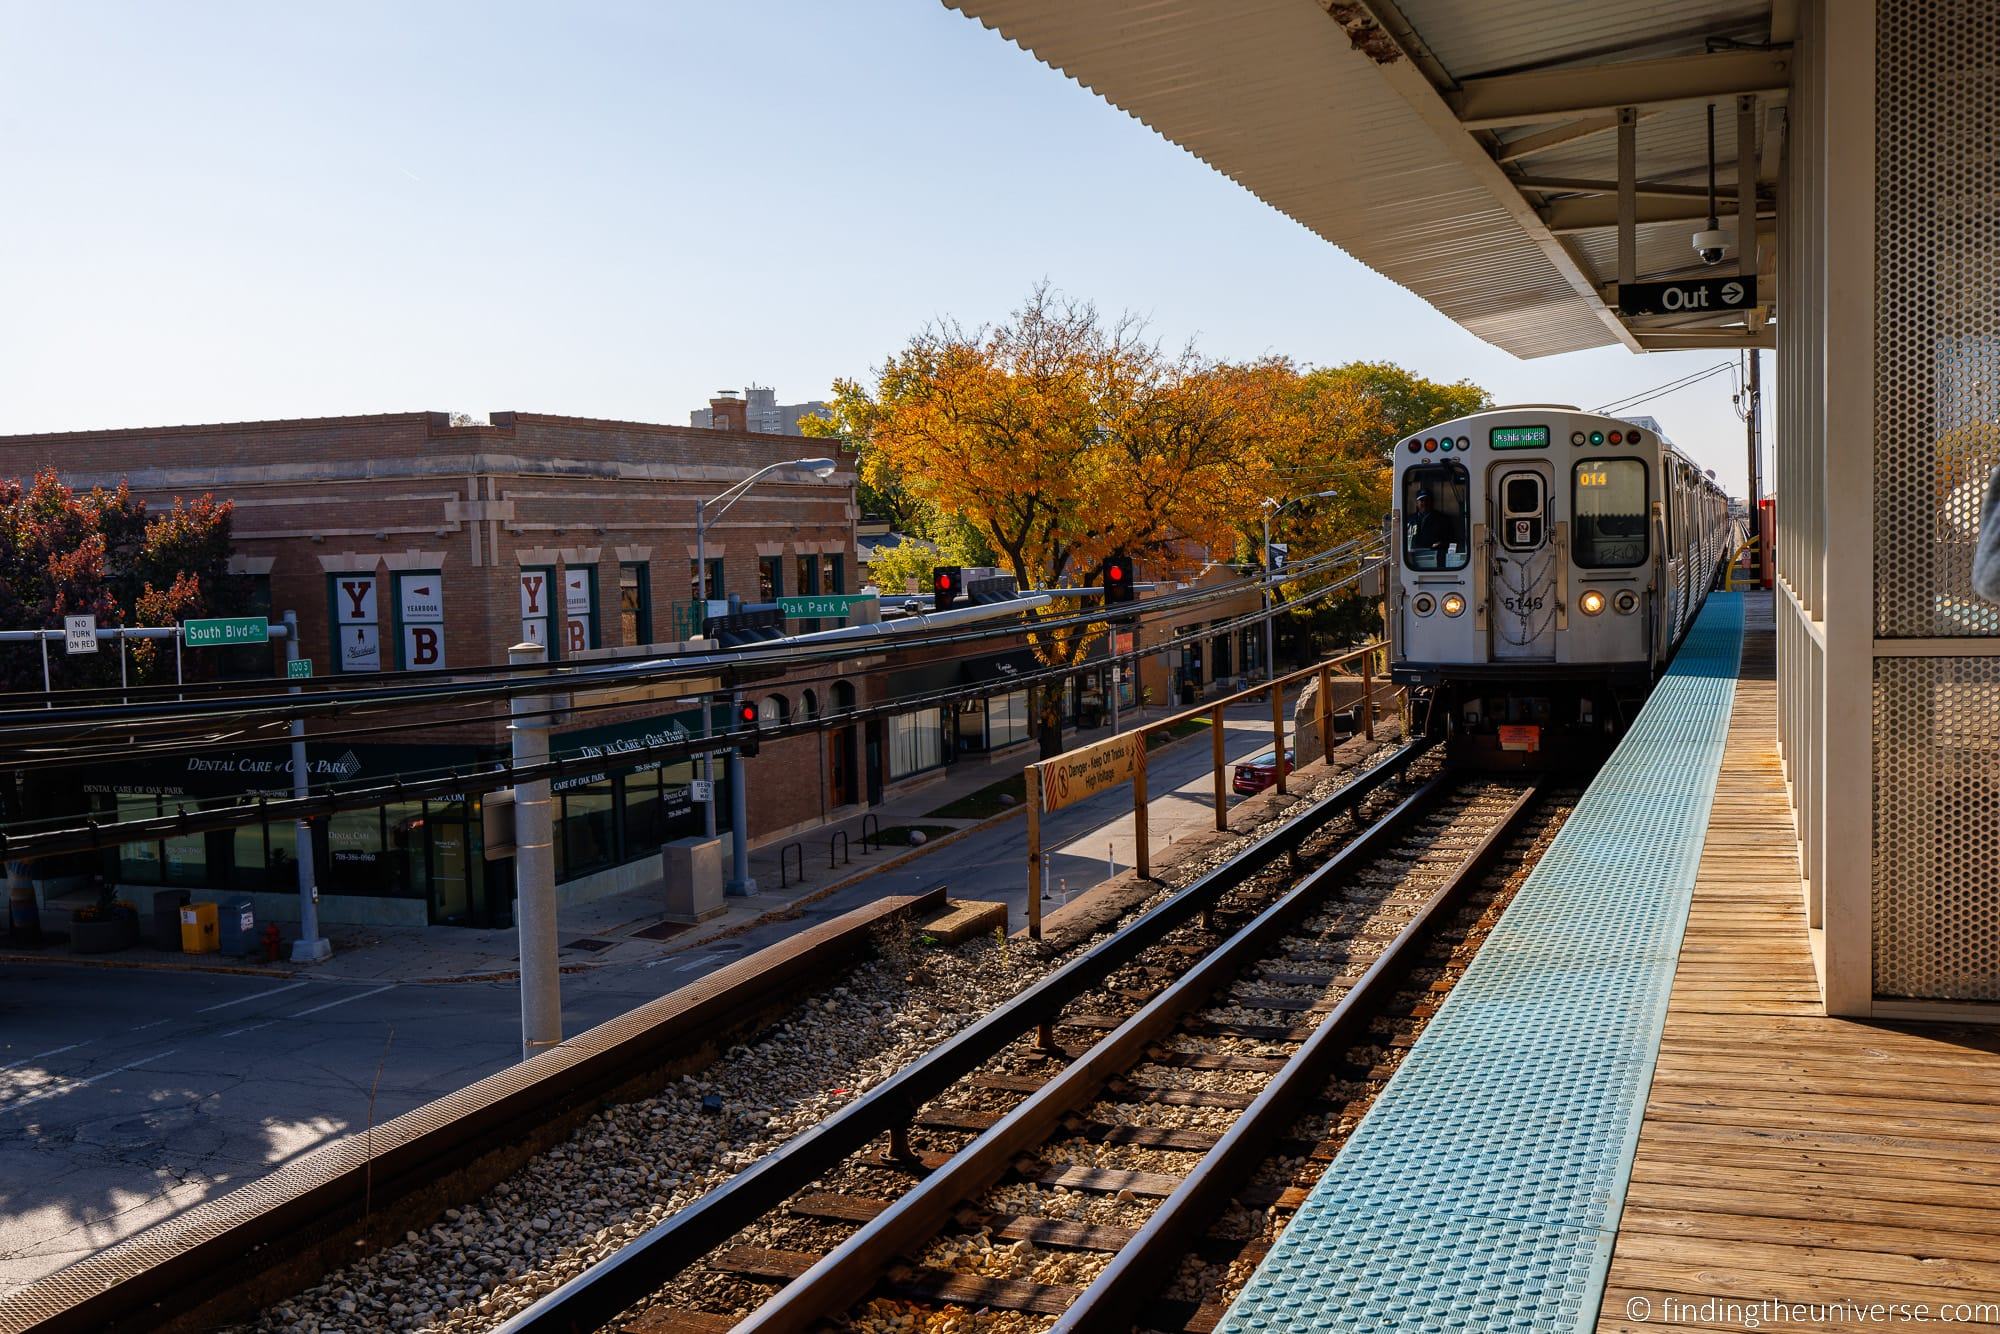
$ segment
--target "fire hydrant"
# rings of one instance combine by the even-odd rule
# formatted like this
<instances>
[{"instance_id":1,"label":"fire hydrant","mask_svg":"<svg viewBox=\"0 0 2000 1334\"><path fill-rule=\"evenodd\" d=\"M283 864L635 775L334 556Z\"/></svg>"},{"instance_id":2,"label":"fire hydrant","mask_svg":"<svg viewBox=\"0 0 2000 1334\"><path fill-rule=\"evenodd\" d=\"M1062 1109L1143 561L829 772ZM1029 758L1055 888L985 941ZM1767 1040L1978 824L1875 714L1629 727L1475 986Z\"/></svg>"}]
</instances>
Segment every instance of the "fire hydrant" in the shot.
<instances>
[{"instance_id":1,"label":"fire hydrant","mask_svg":"<svg viewBox=\"0 0 2000 1334\"><path fill-rule=\"evenodd\" d=\"M280 959L281 943L279 928L275 923L267 923L262 934L262 943L264 955L267 961L276 962Z\"/></svg>"}]
</instances>

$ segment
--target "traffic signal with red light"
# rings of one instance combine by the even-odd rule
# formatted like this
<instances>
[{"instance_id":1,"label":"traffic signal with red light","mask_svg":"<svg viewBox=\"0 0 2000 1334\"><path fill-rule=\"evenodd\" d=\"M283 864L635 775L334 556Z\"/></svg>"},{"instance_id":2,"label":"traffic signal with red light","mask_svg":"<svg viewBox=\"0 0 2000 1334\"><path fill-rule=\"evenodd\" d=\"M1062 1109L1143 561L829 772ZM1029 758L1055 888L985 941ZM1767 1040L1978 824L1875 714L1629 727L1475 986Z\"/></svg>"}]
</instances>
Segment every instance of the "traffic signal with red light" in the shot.
<instances>
[{"instance_id":1,"label":"traffic signal with red light","mask_svg":"<svg viewBox=\"0 0 2000 1334\"><path fill-rule=\"evenodd\" d=\"M735 729L738 733L735 748L740 756L749 757L758 754L759 748L758 726L759 722L759 707L753 700L739 700L735 705Z\"/></svg>"},{"instance_id":2,"label":"traffic signal with red light","mask_svg":"<svg viewBox=\"0 0 2000 1334\"><path fill-rule=\"evenodd\" d=\"M932 584L933 588L934 609L941 610L952 606L958 599L962 590L962 572L960 566L938 566L933 568Z\"/></svg>"},{"instance_id":3,"label":"traffic signal with red light","mask_svg":"<svg viewBox=\"0 0 2000 1334\"><path fill-rule=\"evenodd\" d=\"M1102 567L1101 574L1104 602L1107 606L1133 602L1135 598L1136 572L1132 558L1121 553L1107 558Z\"/></svg>"}]
</instances>

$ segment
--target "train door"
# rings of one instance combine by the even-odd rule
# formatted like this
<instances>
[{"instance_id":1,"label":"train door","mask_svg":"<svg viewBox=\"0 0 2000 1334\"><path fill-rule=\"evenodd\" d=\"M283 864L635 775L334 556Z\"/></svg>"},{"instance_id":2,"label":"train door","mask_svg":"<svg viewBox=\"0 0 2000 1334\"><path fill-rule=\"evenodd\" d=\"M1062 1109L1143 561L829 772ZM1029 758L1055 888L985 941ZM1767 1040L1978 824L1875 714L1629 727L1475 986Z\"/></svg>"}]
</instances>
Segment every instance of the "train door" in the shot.
<instances>
[{"instance_id":1,"label":"train door","mask_svg":"<svg viewBox=\"0 0 2000 1334\"><path fill-rule=\"evenodd\" d=\"M1494 466L1489 475L1490 550L1492 574L1489 596L1490 655L1497 660L1553 661L1555 656L1555 618L1558 551L1551 539L1550 474L1545 464L1523 465L1511 462Z\"/></svg>"}]
</instances>

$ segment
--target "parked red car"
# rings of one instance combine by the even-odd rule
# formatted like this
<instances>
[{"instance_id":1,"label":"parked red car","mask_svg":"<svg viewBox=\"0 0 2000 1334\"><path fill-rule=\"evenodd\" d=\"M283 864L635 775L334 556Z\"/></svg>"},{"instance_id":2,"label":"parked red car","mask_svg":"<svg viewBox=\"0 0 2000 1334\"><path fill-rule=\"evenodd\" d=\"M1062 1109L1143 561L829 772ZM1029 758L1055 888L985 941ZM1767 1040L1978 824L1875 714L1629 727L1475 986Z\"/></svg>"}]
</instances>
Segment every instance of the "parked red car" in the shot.
<instances>
[{"instance_id":1,"label":"parked red car","mask_svg":"<svg viewBox=\"0 0 2000 1334\"><path fill-rule=\"evenodd\" d=\"M1238 764L1234 767L1233 785L1234 791L1243 795L1254 795L1273 785L1278 777L1277 763L1272 753L1267 753ZM1284 754L1284 770L1288 775L1293 769L1294 753L1288 746Z\"/></svg>"}]
</instances>

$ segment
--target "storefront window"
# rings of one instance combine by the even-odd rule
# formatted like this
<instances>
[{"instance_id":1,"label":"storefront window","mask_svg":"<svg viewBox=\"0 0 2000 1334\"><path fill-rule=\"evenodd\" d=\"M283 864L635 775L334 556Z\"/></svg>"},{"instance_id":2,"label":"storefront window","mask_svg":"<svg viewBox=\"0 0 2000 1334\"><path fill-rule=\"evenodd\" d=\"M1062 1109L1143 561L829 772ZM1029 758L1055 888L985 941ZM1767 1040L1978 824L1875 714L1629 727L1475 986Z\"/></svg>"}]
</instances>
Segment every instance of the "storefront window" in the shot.
<instances>
[{"instance_id":1,"label":"storefront window","mask_svg":"<svg viewBox=\"0 0 2000 1334\"><path fill-rule=\"evenodd\" d=\"M1030 732L1029 691L1019 691L991 697L987 701L987 732L988 748L996 750L1026 740Z\"/></svg>"},{"instance_id":2,"label":"storefront window","mask_svg":"<svg viewBox=\"0 0 2000 1334\"><path fill-rule=\"evenodd\" d=\"M959 700L956 706L956 746L961 753L977 753L987 750L986 731L986 701L978 699Z\"/></svg>"},{"instance_id":3,"label":"storefront window","mask_svg":"<svg viewBox=\"0 0 2000 1334\"><path fill-rule=\"evenodd\" d=\"M289 869L293 865L290 856L284 856L281 862L270 857L270 830L267 825L241 825L231 831L232 855L231 887L243 890L261 890L267 888L286 888L283 884L272 885L272 872L280 868Z\"/></svg>"},{"instance_id":4,"label":"storefront window","mask_svg":"<svg viewBox=\"0 0 2000 1334\"><path fill-rule=\"evenodd\" d=\"M625 845L634 857L652 854L666 839L664 809L661 796L661 780L658 766L625 775L622 781L622 795Z\"/></svg>"},{"instance_id":5,"label":"storefront window","mask_svg":"<svg viewBox=\"0 0 2000 1334\"><path fill-rule=\"evenodd\" d=\"M607 777L561 793L561 827L558 839L563 855L559 879L571 879L614 865L617 859L616 838L616 797L613 780Z\"/></svg>"},{"instance_id":6,"label":"storefront window","mask_svg":"<svg viewBox=\"0 0 2000 1334\"><path fill-rule=\"evenodd\" d=\"M165 881L171 885L200 886L207 884L209 868L208 842L205 832L179 833L162 841ZM176 803L170 800L164 804L163 814L172 814Z\"/></svg>"},{"instance_id":7,"label":"storefront window","mask_svg":"<svg viewBox=\"0 0 2000 1334\"><path fill-rule=\"evenodd\" d=\"M940 766L944 763L943 716L940 708L930 708L894 716L888 719L890 779L900 779Z\"/></svg>"},{"instance_id":8,"label":"storefront window","mask_svg":"<svg viewBox=\"0 0 2000 1334\"><path fill-rule=\"evenodd\" d=\"M120 845L119 849L117 878L120 882L138 885L157 885L162 883L161 845L153 840ZM160 814L159 799L153 795L122 794L116 797L115 812L111 818L121 822L155 817Z\"/></svg>"},{"instance_id":9,"label":"storefront window","mask_svg":"<svg viewBox=\"0 0 2000 1334\"><path fill-rule=\"evenodd\" d=\"M425 854L428 824L422 802L387 803L382 809L382 817L387 828L389 876L377 882L380 887L372 892L429 899L429 880Z\"/></svg>"},{"instance_id":10,"label":"storefront window","mask_svg":"<svg viewBox=\"0 0 2000 1334\"><path fill-rule=\"evenodd\" d=\"M330 888L345 892L383 894L392 892L384 856L383 813L380 807L361 810L339 811L328 816L327 829Z\"/></svg>"}]
</instances>

